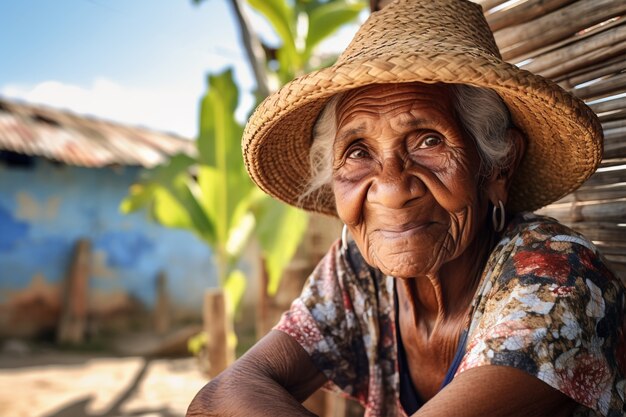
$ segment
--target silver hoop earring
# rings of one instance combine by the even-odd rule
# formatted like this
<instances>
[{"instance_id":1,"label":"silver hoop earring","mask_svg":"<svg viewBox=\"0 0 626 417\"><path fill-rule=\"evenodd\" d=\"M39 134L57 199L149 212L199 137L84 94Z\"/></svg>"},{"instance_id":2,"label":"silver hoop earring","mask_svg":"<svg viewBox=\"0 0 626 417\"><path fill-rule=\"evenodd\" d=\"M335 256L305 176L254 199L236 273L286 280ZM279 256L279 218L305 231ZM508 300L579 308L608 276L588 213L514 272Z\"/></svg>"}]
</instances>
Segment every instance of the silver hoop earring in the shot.
<instances>
[{"instance_id":1,"label":"silver hoop earring","mask_svg":"<svg viewBox=\"0 0 626 417\"><path fill-rule=\"evenodd\" d=\"M495 232L500 232L504 229L505 223L505 219L506 215L504 206L502 201L498 199L498 206L494 205L492 213L492 221ZM498 211L500 211L500 215L498 217Z\"/></svg>"},{"instance_id":2,"label":"silver hoop earring","mask_svg":"<svg viewBox=\"0 0 626 417\"><path fill-rule=\"evenodd\" d=\"M347 238L348 228L347 230L347 225L344 224L342 229L341 238L341 248L342 252L346 252L348 248Z\"/></svg>"}]
</instances>

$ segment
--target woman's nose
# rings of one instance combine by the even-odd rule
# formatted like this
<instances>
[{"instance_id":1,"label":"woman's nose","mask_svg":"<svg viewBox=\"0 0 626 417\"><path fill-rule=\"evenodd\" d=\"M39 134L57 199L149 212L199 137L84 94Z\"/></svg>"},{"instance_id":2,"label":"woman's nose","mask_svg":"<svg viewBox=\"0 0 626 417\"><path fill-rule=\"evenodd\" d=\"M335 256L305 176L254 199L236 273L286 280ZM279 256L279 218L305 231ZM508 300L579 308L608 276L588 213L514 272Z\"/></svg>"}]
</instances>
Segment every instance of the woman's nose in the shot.
<instances>
[{"instance_id":1,"label":"woman's nose","mask_svg":"<svg viewBox=\"0 0 626 417\"><path fill-rule=\"evenodd\" d=\"M380 172L376 175L372 184L368 192L368 200L370 203L379 204L389 208L399 208L403 207L409 202L424 195L426 191L425 183L409 169L401 159L401 158L387 158L383 163Z\"/></svg>"}]
</instances>

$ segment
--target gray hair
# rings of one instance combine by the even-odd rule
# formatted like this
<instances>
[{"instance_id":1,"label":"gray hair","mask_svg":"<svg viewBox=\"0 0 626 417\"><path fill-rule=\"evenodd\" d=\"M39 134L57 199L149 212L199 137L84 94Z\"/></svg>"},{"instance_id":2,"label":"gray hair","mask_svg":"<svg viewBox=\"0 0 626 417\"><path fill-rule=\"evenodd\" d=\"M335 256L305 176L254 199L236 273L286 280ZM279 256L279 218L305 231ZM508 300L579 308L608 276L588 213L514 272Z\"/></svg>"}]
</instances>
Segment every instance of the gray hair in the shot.
<instances>
[{"instance_id":1,"label":"gray hair","mask_svg":"<svg viewBox=\"0 0 626 417\"><path fill-rule=\"evenodd\" d=\"M508 109L499 95L490 89L461 84L449 84L453 97L453 106L462 128L475 142L481 159L481 175L488 176L496 170L505 169L511 161L513 148L513 144L507 140L506 131L511 125L511 119ZM336 117L336 108L343 94L339 94L332 97L321 111L313 129L313 140L309 155L311 176L307 186L301 197L301 201L305 198L310 196L320 189L330 184L332 179L333 146L337 128Z\"/></svg>"}]
</instances>

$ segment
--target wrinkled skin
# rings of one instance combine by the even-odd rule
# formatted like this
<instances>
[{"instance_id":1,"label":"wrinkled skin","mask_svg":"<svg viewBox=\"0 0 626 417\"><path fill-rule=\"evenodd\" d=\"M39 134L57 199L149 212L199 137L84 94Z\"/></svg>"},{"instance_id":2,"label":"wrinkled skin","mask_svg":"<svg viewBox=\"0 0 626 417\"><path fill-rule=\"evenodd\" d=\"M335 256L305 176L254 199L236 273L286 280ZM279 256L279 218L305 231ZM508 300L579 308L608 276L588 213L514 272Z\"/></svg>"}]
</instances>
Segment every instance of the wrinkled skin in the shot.
<instances>
[{"instance_id":1,"label":"wrinkled skin","mask_svg":"<svg viewBox=\"0 0 626 417\"><path fill-rule=\"evenodd\" d=\"M333 150L333 186L338 214L347 226L366 262L386 274L403 279L398 287L400 330L410 364L410 372L415 386L422 398L428 399L435 395L455 354L458 339L480 276L478 265L483 265L494 240L493 227L487 222L489 202L506 201L506 182L499 176L485 177L481 175L481 161L475 143L462 129L455 116L449 91L444 85L400 84L391 86L375 85L352 91L342 98L337 108L337 132Z\"/></svg>"},{"instance_id":2,"label":"wrinkled skin","mask_svg":"<svg viewBox=\"0 0 626 417\"><path fill-rule=\"evenodd\" d=\"M403 84L393 87L378 85L356 90L342 100L337 110L338 128L334 149L334 166L333 185L339 216L347 225L366 261L386 274L401 278L409 278L428 275L437 275L442 266L465 253L485 221L488 200L486 194L481 190L480 159L475 145L461 130L452 111L449 95L444 87L419 84Z\"/></svg>"}]
</instances>

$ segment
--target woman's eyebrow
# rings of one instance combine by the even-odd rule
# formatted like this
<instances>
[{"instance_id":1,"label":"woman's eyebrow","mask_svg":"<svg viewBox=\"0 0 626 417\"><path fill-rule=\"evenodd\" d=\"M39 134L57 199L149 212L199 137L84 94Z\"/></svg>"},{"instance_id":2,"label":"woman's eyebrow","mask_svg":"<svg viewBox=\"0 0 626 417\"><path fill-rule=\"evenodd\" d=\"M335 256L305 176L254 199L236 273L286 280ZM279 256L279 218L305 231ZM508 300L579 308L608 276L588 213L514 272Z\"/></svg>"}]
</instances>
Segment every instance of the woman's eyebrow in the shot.
<instances>
[{"instance_id":1,"label":"woman's eyebrow","mask_svg":"<svg viewBox=\"0 0 626 417\"><path fill-rule=\"evenodd\" d=\"M417 128L432 124L432 122L430 122L426 119L422 118L412 118L412 117L405 120L400 121L399 125L403 127L413 128Z\"/></svg>"},{"instance_id":2,"label":"woman's eyebrow","mask_svg":"<svg viewBox=\"0 0 626 417\"><path fill-rule=\"evenodd\" d=\"M361 123L360 125L353 127L347 129L343 131L340 130L335 139L335 144L340 145L344 142L361 135L367 131L366 123ZM432 122L427 119L423 118L415 118L411 117L400 121L399 126L406 128L412 129L419 128L425 126L432 125Z\"/></svg>"},{"instance_id":3,"label":"woman's eyebrow","mask_svg":"<svg viewBox=\"0 0 626 417\"><path fill-rule=\"evenodd\" d=\"M336 136L335 140L335 144L340 144L354 137L362 134L366 131L366 127L364 123L358 126L351 128L341 132Z\"/></svg>"}]
</instances>

